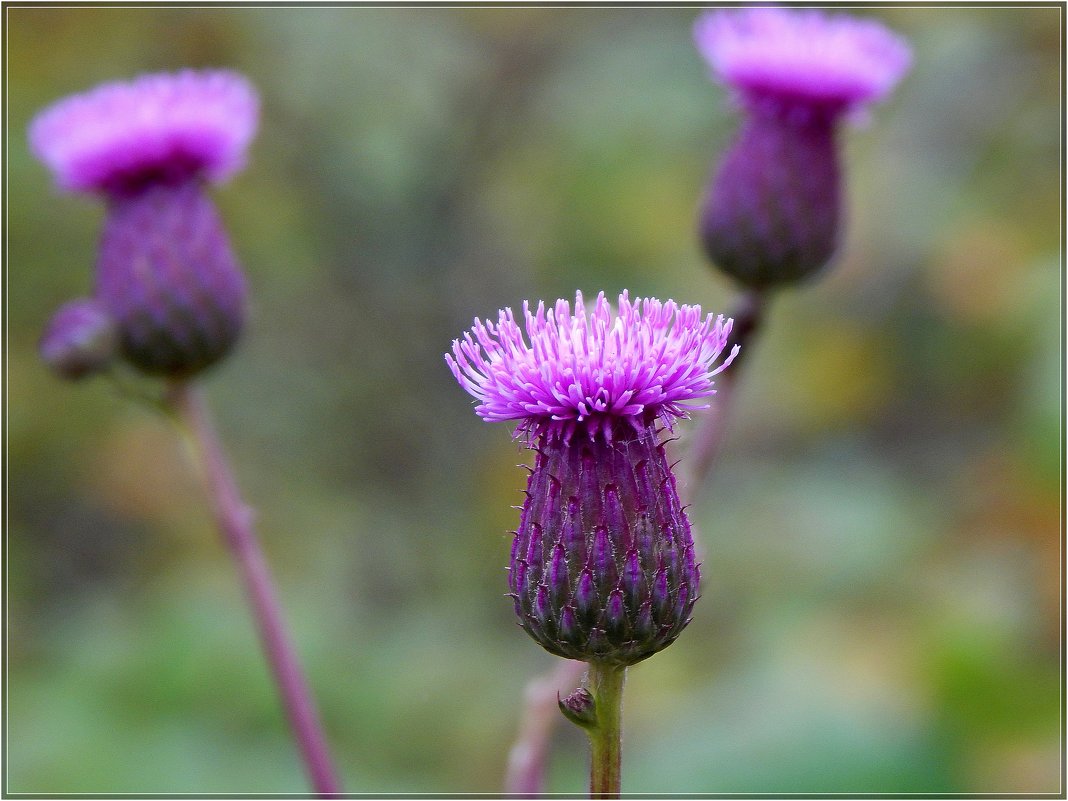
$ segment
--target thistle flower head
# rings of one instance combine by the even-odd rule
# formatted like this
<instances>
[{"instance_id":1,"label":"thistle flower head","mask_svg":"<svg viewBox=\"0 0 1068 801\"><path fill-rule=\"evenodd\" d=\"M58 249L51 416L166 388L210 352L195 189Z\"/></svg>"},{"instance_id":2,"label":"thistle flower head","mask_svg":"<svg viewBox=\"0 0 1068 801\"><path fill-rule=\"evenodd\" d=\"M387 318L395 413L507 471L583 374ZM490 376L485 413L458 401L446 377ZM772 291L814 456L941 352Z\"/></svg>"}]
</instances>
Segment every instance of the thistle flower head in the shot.
<instances>
[{"instance_id":1,"label":"thistle flower head","mask_svg":"<svg viewBox=\"0 0 1068 801\"><path fill-rule=\"evenodd\" d=\"M713 367L726 346L732 321L701 315L701 308L650 299L632 301L623 291L614 314L602 292L588 314L580 292L573 308L561 299L550 310L540 303L534 312L524 303L525 336L510 309L501 310L497 324L475 320L474 328L454 344L447 361L459 384L480 402L475 411L487 421L517 420L536 455L510 557L509 587L519 625L548 652L569 658L615 665L631 665L670 645L689 622L700 579L691 531L665 451L658 422L667 425L714 392L712 378L733 360L737 346L719 367Z\"/></svg>"},{"instance_id":2,"label":"thistle flower head","mask_svg":"<svg viewBox=\"0 0 1068 801\"><path fill-rule=\"evenodd\" d=\"M243 167L246 149L257 129L258 96L247 80L233 72L185 70L177 73L144 75L128 82L112 82L60 101L40 113L31 123L29 135L32 152L53 171L57 185L64 190L117 193L155 181L179 181L196 174L217 182L225 179Z\"/></svg>"},{"instance_id":3,"label":"thistle flower head","mask_svg":"<svg viewBox=\"0 0 1068 801\"><path fill-rule=\"evenodd\" d=\"M542 301L533 312L528 301L523 304L525 336L510 307L500 311L497 323L475 319L473 328L453 343L452 354L445 357L459 384L479 401L475 412L486 421L519 421L518 431L534 435L550 429L569 435L578 427L592 434L600 429L609 437L617 422L630 421L636 429L656 415L668 426L690 408L704 408L695 402L714 394L712 378L733 360L736 348L720 366L712 368L727 344L732 321L710 315L702 319L700 306L679 305L650 298L631 301L627 292L622 292L615 315L603 292L599 294L591 312L587 313L581 292L576 293L574 313L566 300L559 300L548 310Z\"/></svg>"},{"instance_id":4,"label":"thistle flower head","mask_svg":"<svg viewBox=\"0 0 1068 801\"><path fill-rule=\"evenodd\" d=\"M838 247L841 223L841 175L835 129L842 115L858 115L867 104L887 96L908 68L911 53L906 42L877 23L808 9L755 8L709 12L698 18L694 29L696 45L715 75L734 90L746 113L738 137L723 155L705 194L698 229L706 252L717 267L747 287L762 290L797 282L816 274L828 264Z\"/></svg>"},{"instance_id":5,"label":"thistle flower head","mask_svg":"<svg viewBox=\"0 0 1068 801\"><path fill-rule=\"evenodd\" d=\"M177 73L145 75L128 82L110 83L58 102L34 118L29 131L31 149L52 171L60 188L102 193L108 203L98 254L93 307L106 313L120 354L143 372L175 378L186 378L220 360L238 340L244 320L246 284L214 205L205 190L204 179L222 180L240 168L257 125L258 99L248 80L232 72L185 70ZM45 340L45 359L63 344L62 329L52 328Z\"/></svg>"},{"instance_id":6,"label":"thistle flower head","mask_svg":"<svg viewBox=\"0 0 1068 801\"><path fill-rule=\"evenodd\" d=\"M812 9L785 10L780 8L761 7L708 12L697 19L694 29L696 45L716 76L738 91L746 101L797 101L844 112L887 96L909 67L911 51L905 41L877 22L840 15L827 15Z\"/></svg>"}]
</instances>

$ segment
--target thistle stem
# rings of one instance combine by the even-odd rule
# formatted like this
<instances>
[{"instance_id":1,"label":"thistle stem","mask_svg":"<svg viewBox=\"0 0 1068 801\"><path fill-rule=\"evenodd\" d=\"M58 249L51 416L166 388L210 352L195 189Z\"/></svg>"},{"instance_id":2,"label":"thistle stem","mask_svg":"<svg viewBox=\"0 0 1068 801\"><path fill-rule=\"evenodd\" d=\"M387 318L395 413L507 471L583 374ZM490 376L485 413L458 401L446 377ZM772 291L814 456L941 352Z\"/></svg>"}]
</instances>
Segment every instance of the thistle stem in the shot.
<instances>
[{"instance_id":1,"label":"thistle stem","mask_svg":"<svg viewBox=\"0 0 1068 801\"><path fill-rule=\"evenodd\" d=\"M742 297L732 316L734 323L725 351L729 352L735 345L740 345L741 349L730 367L717 378L716 394L710 408L702 418L693 438L687 461L689 465L689 486L696 488L704 483L721 449L726 429L726 420L733 406L742 362L746 361L759 333L763 326L768 298L765 292L758 290L749 290Z\"/></svg>"},{"instance_id":2,"label":"thistle stem","mask_svg":"<svg viewBox=\"0 0 1068 801\"><path fill-rule=\"evenodd\" d=\"M509 753L508 764L505 780L505 792L509 795L539 795L543 792L551 735L561 716L558 709L558 699L561 692L572 689L580 682L587 666L584 662L568 659L559 661L552 671L529 680L524 693L524 704L520 720L519 733Z\"/></svg>"},{"instance_id":3,"label":"thistle stem","mask_svg":"<svg viewBox=\"0 0 1068 801\"><path fill-rule=\"evenodd\" d=\"M622 702L626 668L602 663L590 662L587 688L594 698L596 714L596 725L587 729L591 744L590 797L596 799L614 799L620 797L622 721Z\"/></svg>"},{"instance_id":4,"label":"thistle stem","mask_svg":"<svg viewBox=\"0 0 1068 801\"><path fill-rule=\"evenodd\" d=\"M173 384L165 401L188 436L201 464L217 525L241 575L266 656L314 791L319 797L340 794L340 786L334 770L326 741L316 709L287 632L267 563L252 526L253 510L242 500L234 477L212 423L206 403L198 390L184 382Z\"/></svg>"}]
</instances>

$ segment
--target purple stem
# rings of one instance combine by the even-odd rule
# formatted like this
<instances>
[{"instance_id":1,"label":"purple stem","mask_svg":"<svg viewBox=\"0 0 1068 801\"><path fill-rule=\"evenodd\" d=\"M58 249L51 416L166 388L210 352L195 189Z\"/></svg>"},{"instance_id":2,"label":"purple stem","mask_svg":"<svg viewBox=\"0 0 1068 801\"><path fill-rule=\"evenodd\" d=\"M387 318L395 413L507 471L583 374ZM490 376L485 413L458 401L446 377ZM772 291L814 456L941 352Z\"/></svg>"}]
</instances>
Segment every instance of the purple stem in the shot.
<instances>
[{"instance_id":1,"label":"purple stem","mask_svg":"<svg viewBox=\"0 0 1068 801\"><path fill-rule=\"evenodd\" d=\"M551 672L531 679L526 686L519 734L510 751L505 782L505 793L509 795L540 795L544 792L545 774L550 738L557 722L564 719L558 708L558 693L567 694L576 687L588 667L585 662L570 660L561 660Z\"/></svg>"},{"instance_id":2,"label":"purple stem","mask_svg":"<svg viewBox=\"0 0 1068 801\"><path fill-rule=\"evenodd\" d=\"M742 297L732 316L734 324L726 351L740 344L741 349L730 367L717 377L716 390L711 406L702 417L693 438L687 457L689 476L688 485L696 492L704 483L720 451L727 427L726 422L734 401L742 363L748 360L748 355L763 324L768 299L766 294L758 290L749 290Z\"/></svg>"},{"instance_id":3,"label":"purple stem","mask_svg":"<svg viewBox=\"0 0 1068 801\"><path fill-rule=\"evenodd\" d=\"M197 389L184 382L173 384L167 399L169 405L188 429L201 458L217 524L238 566L266 654L314 791L320 796L332 796L341 792L315 706L287 633L266 560L253 530L253 510L242 501L237 485L211 420L205 401Z\"/></svg>"}]
</instances>

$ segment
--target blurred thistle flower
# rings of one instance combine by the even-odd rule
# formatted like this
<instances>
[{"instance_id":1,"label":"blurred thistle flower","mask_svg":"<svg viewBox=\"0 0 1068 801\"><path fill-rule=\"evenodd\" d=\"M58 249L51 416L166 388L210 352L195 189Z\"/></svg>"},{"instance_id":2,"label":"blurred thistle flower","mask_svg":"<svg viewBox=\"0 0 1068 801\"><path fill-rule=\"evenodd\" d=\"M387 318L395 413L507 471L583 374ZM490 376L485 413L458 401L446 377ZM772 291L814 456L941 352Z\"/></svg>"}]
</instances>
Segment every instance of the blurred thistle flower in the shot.
<instances>
[{"instance_id":1,"label":"blurred thistle flower","mask_svg":"<svg viewBox=\"0 0 1068 801\"><path fill-rule=\"evenodd\" d=\"M171 379L166 393L155 403L179 424L200 459L218 528L238 567L270 667L316 797L336 797L341 791L318 715L285 626L266 560L252 527L253 510L244 503L202 397L189 378L226 355L239 336L245 313L246 283L205 185L210 181L222 181L241 168L258 123L258 96L246 78L229 71L188 71L143 76L127 83L111 83L54 104L36 117L28 130L32 152L51 169L59 189L99 194L108 206L98 257L94 297L66 304L53 318L39 345L43 359L63 377L75 378L105 368L116 350L137 369Z\"/></svg>"},{"instance_id":2,"label":"blurred thistle flower","mask_svg":"<svg viewBox=\"0 0 1068 801\"><path fill-rule=\"evenodd\" d=\"M509 585L520 625L544 648L562 657L619 666L634 664L669 645L687 624L698 590L699 575L691 532L660 435L698 401L714 394L712 378L730 363L738 348L717 368L712 368L727 344L732 322L710 316L702 320L700 308L650 299L631 301L626 291L620 295L616 316L602 292L588 316L581 293L576 293L575 310L563 299L548 311L541 302L534 313L524 302L526 340L510 309L501 310L497 324L478 320L445 358L460 385L479 401L476 413L488 421L518 421L517 435L524 435L537 453L511 552Z\"/></svg>"},{"instance_id":3,"label":"blurred thistle flower","mask_svg":"<svg viewBox=\"0 0 1068 801\"><path fill-rule=\"evenodd\" d=\"M803 279L825 266L837 248L840 219L840 171L835 140L837 122L844 116L859 117L870 103L886 98L907 70L912 56L904 40L878 23L806 9L756 8L707 12L695 21L695 43L717 78L728 85L746 115L739 136L723 158L706 194L700 217L700 236L712 262L749 288L762 289Z\"/></svg>"},{"instance_id":4,"label":"blurred thistle flower","mask_svg":"<svg viewBox=\"0 0 1068 801\"><path fill-rule=\"evenodd\" d=\"M107 201L107 215L98 255L94 299L114 320L124 358L145 372L176 378L192 375L225 355L238 338L244 322L246 283L213 204L204 190L205 181L223 181L243 166L247 148L257 128L258 96L244 77L228 71L184 71L174 74L145 75L127 83L111 83L60 101L42 112L32 122L28 134L33 153L51 169L59 189L97 193Z\"/></svg>"}]
</instances>

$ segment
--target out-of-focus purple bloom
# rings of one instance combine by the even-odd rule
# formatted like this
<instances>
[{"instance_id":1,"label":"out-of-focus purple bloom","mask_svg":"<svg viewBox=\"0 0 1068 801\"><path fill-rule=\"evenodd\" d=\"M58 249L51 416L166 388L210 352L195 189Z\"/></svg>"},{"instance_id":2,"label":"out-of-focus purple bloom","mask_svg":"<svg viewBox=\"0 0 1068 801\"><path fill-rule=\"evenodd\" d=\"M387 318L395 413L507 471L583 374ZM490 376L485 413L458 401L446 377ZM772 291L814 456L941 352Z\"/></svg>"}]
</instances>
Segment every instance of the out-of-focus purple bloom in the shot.
<instances>
[{"instance_id":1,"label":"out-of-focus purple bloom","mask_svg":"<svg viewBox=\"0 0 1068 801\"><path fill-rule=\"evenodd\" d=\"M258 117L258 96L246 78L230 71L184 71L174 74L148 74L127 82L109 83L55 103L35 118L30 127L29 138L34 155L52 170L58 186L66 190L115 192L162 180L173 181L200 174L213 181L223 181L244 166L246 150L256 132Z\"/></svg>"},{"instance_id":2,"label":"out-of-focus purple bloom","mask_svg":"<svg viewBox=\"0 0 1068 801\"><path fill-rule=\"evenodd\" d=\"M819 106L836 112L850 110L885 97L904 75L911 61L910 49L904 40L877 22L840 15L827 15L817 10L759 7L744 9L708 12L697 19L694 29L696 45L718 78L739 92L747 102L778 101Z\"/></svg>"},{"instance_id":3,"label":"out-of-focus purple bloom","mask_svg":"<svg viewBox=\"0 0 1068 801\"><path fill-rule=\"evenodd\" d=\"M88 298L81 298L68 302L58 309L49 322L39 344L39 351L43 360L61 377L69 379L79 379L106 368L116 355L118 340L115 324L110 314L97 302Z\"/></svg>"},{"instance_id":4,"label":"out-of-focus purple bloom","mask_svg":"<svg viewBox=\"0 0 1068 801\"><path fill-rule=\"evenodd\" d=\"M841 180L835 136L839 119L860 114L868 104L885 98L908 69L911 57L906 41L876 22L804 9L758 8L707 12L695 22L695 42L717 78L730 86L747 115L736 141L724 156L706 194L700 217L700 235L706 251L717 266L747 286L762 289L803 279L824 267L837 249L840 228Z\"/></svg>"},{"instance_id":5,"label":"out-of-focus purple bloom","mask_svg":"<svg viewBox=\"0 0 1068 801\"><path fill-rule=\"evenodd\" d=\"M174 74L146 75L127 83L111 83L58 102L41 113L30 125L30 143L35 154L52 170L58 187L102 194L109 205L97 263L95 298L116 323L124 357L141 371L176 378L192 375L223 357L237 340L245 319L246 284L212 201L204 191L205 181L226 179L244 164L247 147L256 131L259 98L246 79L230 71L185 71Z\"/></svg>"},{"instance_id":6,"label":"out-of-focus purple bloom","mask_svg":"<svg viewBox=\"0 0 1068 801\"><path fill-rule=\"evenodd\" d=\"M480 402L475 411L487 421L514 421L537 453L510 558L510 589L519 623L536 641L552 653L569 658L618 665L631 665L671 644L688 622L700 578L690 529L661 439L662 428L714 393L712 378L733 360L737 347L720 366L715 366L727 344L732 322L710 315L702 320L700 308L649 299L632 301L624 291L614 314L602 292L588 314L579 292L573 313L567 300L533 311L524 303L525 336L509 308L500 312L497 324L478 320L445 358L459 383Z\"/></svg>"}]
</instances>

